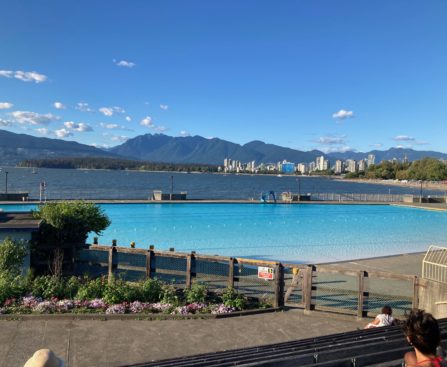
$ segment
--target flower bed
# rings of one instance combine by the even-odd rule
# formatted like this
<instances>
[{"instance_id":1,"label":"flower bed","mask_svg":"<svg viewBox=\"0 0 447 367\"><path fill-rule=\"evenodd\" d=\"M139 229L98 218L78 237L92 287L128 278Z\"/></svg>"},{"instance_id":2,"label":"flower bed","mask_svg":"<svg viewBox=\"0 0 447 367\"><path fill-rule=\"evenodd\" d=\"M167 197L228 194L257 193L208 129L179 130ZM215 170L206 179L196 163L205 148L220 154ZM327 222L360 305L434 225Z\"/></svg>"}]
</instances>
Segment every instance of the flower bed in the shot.
<instances>
[{"instance_id":1,"label":"flower bed","mask_svg":"<svg viewBox=\"0 0 447 367\"><path fill-rule=\"evenodd\" d=\"M116 304L108 304L103 299L83 300L74 300L66 299L60 300L56 298L45 300L39 297L28 296L17 299L10 299L6 300L0 310L0 315L23 314L64 314L66 313L79 314L89 313L110 315L115 314L155 314L159 313L175 315L214 314L228 314L236 311L236 307L230 307L223 304L201 303L190 303L183 306L176 306L172 304L159 302L153 303L136 301L130 302L124 302Z\"/></svg>"}]
</instances>

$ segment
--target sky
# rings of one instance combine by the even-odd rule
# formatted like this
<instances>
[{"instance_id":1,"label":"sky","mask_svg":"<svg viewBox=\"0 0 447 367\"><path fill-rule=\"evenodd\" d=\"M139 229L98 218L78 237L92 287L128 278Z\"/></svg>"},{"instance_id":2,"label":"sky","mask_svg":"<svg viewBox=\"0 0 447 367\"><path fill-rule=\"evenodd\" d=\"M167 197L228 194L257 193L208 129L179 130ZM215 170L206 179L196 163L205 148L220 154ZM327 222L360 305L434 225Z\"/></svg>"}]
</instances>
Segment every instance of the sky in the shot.
<instances>
[{"instance_id":1,"label":"sky","mask_svg":"<svg viewBox=\"0 0 447 367\"><path fill-rule=\"evenodd\" d=\"M248 0L114 0L100 1L0 0L0 128L13 132L75 141L99 147L112 147L138 135L160 133L175 136L192 136L215 137L241 144L257 140L301 150L319 149L327 152L353 150L362 152L393 147L410 147L414 149L447 152L447 21L447 2L443 0L284 0L280 1Z\"/></svg>"}]
</instances>

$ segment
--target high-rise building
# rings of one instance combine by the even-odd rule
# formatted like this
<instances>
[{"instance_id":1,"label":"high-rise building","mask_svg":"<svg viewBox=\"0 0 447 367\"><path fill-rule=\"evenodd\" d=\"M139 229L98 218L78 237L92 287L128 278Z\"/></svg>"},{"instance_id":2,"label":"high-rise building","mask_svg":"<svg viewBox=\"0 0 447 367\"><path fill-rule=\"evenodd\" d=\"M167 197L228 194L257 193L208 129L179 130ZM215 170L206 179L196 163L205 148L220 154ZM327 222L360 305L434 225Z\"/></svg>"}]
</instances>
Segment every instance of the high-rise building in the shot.
<instances>
[{"instance_id":1,"label":"high-rise building","mask_svg":"<svg viewBox=\"0 0 447 367\"><path fill-rule=\"evenodd\" d=\"M347 164L346 170L351 173L355 173L357 170L357 164L355 160L349 159L347 160L346 161L346 166Z\"/></svg>"},{"instance_id":2,"label":"high-rise building","mask_svg":"<svg viewBox=\"0 0 447 367\"><path fill-rule=\"evenodd\" d=\"M343 171L343 162L341 160L337 160L335 163L335 168L334 173L337 174L341 174Z\"/></svg>"},{"instance_id":3,"label":"high-rise building","mask_svg":"<svg viewBox=\"0 0 447 367\"><path fill-rule=\"evenodd\" d=\"M359 161L358 164L358 171L363 171L363 173L366 169L366 163L364 159L363 159Z\"/></svg>"},{"instance_id":4,"label":"high-rise building","mask_svg":"<svg viewBox=\"0 0 447 367\"><path fill-rule=\"evenodd\" d=\"M296 170L302 174L307 174L308 172L308 167L303 163L299 163L298 165L297 163Z\"/></svg>"},{"instance_id":5,"label":"high-rise building","mask_svg":"<svg viewBox=\"0 0 447 367\"><path fill-rule=\"evenodd\" d=\"M374 165L375 163L375 155L373 154L368 154L367 161L367 166L369 167L370 165Z\"/></svg>"},{"instance_id":6,"label":"high-rise building","mask_svg":"<svg viewBox=\"0 0 447 367\"><path fill-rule=\"evenodd\" d=\"M325 171L323 170L328 170L329 166L329 164L328 160L325 159L324 156L321 156L316 158L316 170Z\"/></svg>"}]
</instances>

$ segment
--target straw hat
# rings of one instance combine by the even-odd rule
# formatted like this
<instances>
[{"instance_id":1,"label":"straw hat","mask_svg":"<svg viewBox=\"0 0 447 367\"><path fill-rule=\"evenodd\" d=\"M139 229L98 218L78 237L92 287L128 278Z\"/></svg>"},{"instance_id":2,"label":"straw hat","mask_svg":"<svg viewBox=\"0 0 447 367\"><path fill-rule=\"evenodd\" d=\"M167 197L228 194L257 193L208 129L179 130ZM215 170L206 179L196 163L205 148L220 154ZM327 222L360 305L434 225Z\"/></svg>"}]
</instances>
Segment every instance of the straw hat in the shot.
<instances>
[{"instance_id":1,"label":"straw hat","mask_svg":"<svg viewBox=\"0 0 447 367\"><path fill-rule=\"evenodd\" d=\"M32 357L27 361L24 367L64 367L64 361L56 356L50 349L41 349L36 351Z\"/></svg>"}]
</instances>

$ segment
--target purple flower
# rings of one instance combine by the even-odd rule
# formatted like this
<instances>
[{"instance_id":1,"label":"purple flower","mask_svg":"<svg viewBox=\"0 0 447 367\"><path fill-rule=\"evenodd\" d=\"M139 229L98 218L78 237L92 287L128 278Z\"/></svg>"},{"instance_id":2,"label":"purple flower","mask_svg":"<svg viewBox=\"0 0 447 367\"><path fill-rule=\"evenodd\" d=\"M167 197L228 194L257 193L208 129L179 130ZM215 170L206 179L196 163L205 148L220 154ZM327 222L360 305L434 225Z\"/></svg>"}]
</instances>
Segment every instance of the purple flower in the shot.
<instances>
[{"instance_id":1,"label":"purple flower","mask_svg":"<svg viewBox=\"0 0 447 367\"><path fill-rule=\"evenodd\" d=\"M21 301L22 305L27 308L33 308L37 306L37 304L43 301L42 298L38 297L30 296L28 297L23 297Z\"/></svg>"},{"instance_id":2,"label":"purple flower","mask_svg":"<svg viewBox=\"0 0 447 367\"><path fill-rule=\"evenodd\" d=\"M89 308L96 309L103 309L107 308L107 304L101 299L93 299L95 300L87 301L86 302L85 306Z\"/></svg>"},{"instance_id":3,"label":"purple flower","mask_svg":"<svg viewBox=\"0 0 447 367\"><path fill-rule=\"evenodd\" d=\"M214 305L211 309L211 313L214 314L225 314L234 312L236 309L233 307L228 307L223 304L217 304L219 305Z\"/></svg>"},{"instance_id":4,"label":"purple flower","mask_svg":"<svg viewBox=\"0 0 447 367\"><path fill-rule=\"evenodd\" d=\"M43 301L39 303L34 307L33 306L33 311L41 313L53 313L55 310L55 304L50 301Z\"/></svg>"},{"instance_id":5,"label":"purple flower","mask_svg":"<svg viewBox=\"0 0 447 367\"><path fill-rule=\"evenodd\" d=\"M61 300L56 302L56 308L61 311L66 311L70 310L74 308L74 302L71 300Z\"/></svg>"},{"instance_id":6,"label":"purple flower","mask_svg":"<svg viewBox=\"0 0 447 367\"><path fill-rule=\"evenodd\" d=\"M125 304L116 304L109 306L106 310L106 314L125 314L126 312L126 308Z\"/></svg>"}]
</instances>

